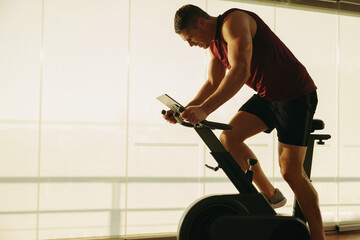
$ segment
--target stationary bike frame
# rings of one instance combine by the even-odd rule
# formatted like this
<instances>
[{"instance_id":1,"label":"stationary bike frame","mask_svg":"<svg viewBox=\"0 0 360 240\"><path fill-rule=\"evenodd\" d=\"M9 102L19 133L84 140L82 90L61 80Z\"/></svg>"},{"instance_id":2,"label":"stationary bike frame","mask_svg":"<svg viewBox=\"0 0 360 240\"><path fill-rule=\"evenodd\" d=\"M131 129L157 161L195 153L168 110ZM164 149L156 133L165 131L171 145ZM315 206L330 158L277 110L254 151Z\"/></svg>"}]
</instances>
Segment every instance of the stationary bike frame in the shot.
<instances>
[{"instance_id":1,"label":"stationary bike frame","mask_svg":"<svg viewBox=\"0 0 360 240\"><path fill-rule=\"evenodd\" d=\"M311 179L311 172L313 155L315 142L317 139L317 144L322 145L324 145L324 141L330 139L332 135L326 134L315 134L311 133L309 136L307 150L303 166L305 172L308 178ZM306 222L306 219L302 211L296 198L294 199L293 210L293 216L295 216ZM316 130L320 130L324 129L325 126L322 120L319 120L315 119L314 121L313 119L312 131L310 132L314 132Z\"/></svg>"},{"instance_id":2,"label":"stationary bike frame","mask_svg":"<svg viewBox=\"0 0 360 240\"><path fill-rule=\"evenodd\" d=\"M249 180L241 168L236 162L231 155L220 142L216 135L215 135L211 129L232 130L232 126L225 124L221 124L204 120L198 124L194 125L191 124L182 120L179 116L180 113L186 109L166 94L156 98L174 111L174 116L178 123L184 126L194 128L195 130L210 150L212 155L218 163L219 167L222 168L225 173L236 188L241 194L258 193L257 189L254 186Z\"/></svg>"},{"instance_id":3,"label":"stationary bike frame","mask_svg":"<svg viewBox=\"0 0 360 240\"><path fill-rule=\"evenodd\" d=\"M193 128L198 134L210 150L212 155L218 163L218 167L223 169L224 172L235 187L241 194L255 194L259 193L248 177L237 163L236 161L220 142L217 136L213 133L212 129L231 130L232 126L225 124L218 123L207 121L205 120L195 125L189 123L182 120L179 116L179 114L186 109L166 94L156 98L174 111L174 116L178 123L184 126ZM304 163L304 170L309 178L310 180L313 153L315 140L318 140L318 144L324 144L323 140L327 140L331 138L331 136L327 134L310 134L308 142L308 147ZM305 222L306 220L295 197L293 211L293 216L297 217ZM312 131L324 129L324 124L322 120L313 120ZM164 110L162 114L165 114Z\"/></svg>"}]
</instances>

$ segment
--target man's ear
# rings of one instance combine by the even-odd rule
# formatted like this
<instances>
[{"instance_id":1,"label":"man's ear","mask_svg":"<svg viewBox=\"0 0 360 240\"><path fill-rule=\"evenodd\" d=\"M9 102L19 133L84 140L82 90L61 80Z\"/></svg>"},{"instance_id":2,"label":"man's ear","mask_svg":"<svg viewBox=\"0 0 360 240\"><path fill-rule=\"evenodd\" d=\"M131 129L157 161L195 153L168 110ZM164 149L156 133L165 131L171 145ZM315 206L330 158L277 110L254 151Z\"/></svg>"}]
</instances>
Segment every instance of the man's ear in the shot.
<instances>
[{"instance_id":1,"label":"man's ear","mask_svg":"<svg viewBox=\"0 0 360 240\"><path fill-rule=\"evenodd\" d=\"M199 27L203 28L205 24L205 19L201 17L198 17L197 22L197 27Z\"/></svg>"}]
</instances>

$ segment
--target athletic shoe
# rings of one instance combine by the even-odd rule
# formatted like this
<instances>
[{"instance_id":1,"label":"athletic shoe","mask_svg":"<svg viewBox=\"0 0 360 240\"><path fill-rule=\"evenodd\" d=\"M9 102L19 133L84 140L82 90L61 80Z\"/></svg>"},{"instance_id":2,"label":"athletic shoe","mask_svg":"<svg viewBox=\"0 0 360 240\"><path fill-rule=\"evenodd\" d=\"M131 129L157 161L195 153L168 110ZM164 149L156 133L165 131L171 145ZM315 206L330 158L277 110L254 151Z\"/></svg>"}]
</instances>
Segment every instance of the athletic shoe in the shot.
<instances>
[{"instance_id":1,"label":"athletic shoe","mask_svg":"<svg viewBox=\"0 0 360 240\"><path fill-rule=\"evenodd\" d=\"M283 206L286 204L287 200L283 195L280 190L276 188L273 196L269 198L267 196L266 198L272 207L273 209L282 207Z\"/></svg>"}]
</instances>

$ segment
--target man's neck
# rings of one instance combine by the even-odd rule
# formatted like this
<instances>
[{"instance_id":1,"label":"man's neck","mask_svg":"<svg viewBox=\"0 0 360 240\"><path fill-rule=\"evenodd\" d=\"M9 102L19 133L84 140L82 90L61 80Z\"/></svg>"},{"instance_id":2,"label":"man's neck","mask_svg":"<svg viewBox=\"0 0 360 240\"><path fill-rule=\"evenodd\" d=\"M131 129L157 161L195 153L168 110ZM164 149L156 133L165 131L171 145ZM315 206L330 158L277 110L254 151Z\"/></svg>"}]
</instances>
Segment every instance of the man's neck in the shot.
<instances>
[{"instance_id":1,"label":"man's neck","mask_svg":"<svg viewBox=\"0 0 360 240\"><path fill-rule=\"evenodd\" d=\"M217 27L217 17L210 17L209 22L210 22L209 25L209 30L211 33L211 39L214 40L215 40L216 33Z\"/></svg>"}]
</instances>

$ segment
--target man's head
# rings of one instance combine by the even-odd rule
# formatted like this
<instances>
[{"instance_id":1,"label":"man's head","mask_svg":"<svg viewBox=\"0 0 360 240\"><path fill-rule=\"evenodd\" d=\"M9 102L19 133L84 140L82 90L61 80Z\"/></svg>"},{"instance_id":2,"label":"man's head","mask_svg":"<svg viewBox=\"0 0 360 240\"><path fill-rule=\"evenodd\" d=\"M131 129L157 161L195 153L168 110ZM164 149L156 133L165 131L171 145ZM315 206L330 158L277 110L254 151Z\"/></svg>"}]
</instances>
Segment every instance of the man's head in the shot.
<instances>
[{"instance_id":1,"label":"man's head","mask_svg":"<svg viewBox=\"0 0 360 240\"><path fill-rule=\"evenodd\" d=\"M209 15L199 7L192 5L185 5L176 12L174 20L174 24L175 32L181 36L184 40L188 42L190 46L198 46L205 49L209 47L213 37L213 30L210 26L211 15Z\"/></svg>"}]
</instances>

